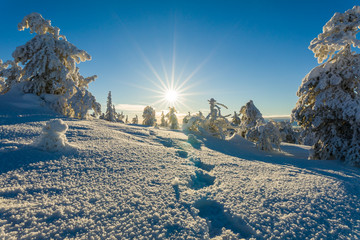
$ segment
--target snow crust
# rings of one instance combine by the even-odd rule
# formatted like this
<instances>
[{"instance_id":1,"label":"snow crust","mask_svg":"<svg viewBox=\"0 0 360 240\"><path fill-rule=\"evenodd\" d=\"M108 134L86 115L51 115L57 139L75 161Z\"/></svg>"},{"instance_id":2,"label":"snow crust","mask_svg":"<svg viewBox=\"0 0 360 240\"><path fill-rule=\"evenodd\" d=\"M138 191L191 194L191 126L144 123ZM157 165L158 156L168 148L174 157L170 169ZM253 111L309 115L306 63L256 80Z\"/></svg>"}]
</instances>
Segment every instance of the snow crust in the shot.
<instances>
[{"instance_id":1,"label":"snow crust","mask_svg":"<svg viewBox=\"0 0 360 240\"><path fill-rule=\"evenodd\" d=\"M360 169L344 165L337 161L306 160L310 147L293 144L281 144L282 153L259 151L253 143L236 134L229 140L194 135L188 136L179 131L159 129L150 126L128 125L101 120L88 121L63 118L55 123L55 128L66 136L68 143L76 147L77 151L60 151L54 152L42 151L31 144L41 133L50 119L59 119L57 115L41 108L40 102L34 113L28 112L26 121L16 122L12 114L27 110L23 105L26 101L19 98L16 105L4 101L5 96L0 96L0 237L8 239L225 239L360 239ZM43 119L37 118L41 112Z\"/></svg>"}]
</instances>

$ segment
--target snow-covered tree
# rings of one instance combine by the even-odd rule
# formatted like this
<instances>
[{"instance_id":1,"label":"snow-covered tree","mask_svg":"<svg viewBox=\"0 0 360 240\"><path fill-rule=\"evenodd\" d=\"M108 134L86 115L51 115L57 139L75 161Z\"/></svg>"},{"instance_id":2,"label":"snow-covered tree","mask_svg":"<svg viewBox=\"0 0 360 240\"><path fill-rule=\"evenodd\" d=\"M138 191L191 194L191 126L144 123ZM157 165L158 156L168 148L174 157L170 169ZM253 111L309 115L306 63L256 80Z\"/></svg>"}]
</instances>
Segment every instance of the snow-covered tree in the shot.
<instances>
[{"instance_id":1,"label":"snow-covered tree","mask_svg":"<svg viewBox=\"0 0 360 240\"><path fill-rule=\"evenodd\" d=\"M294 130L290 122L282 121L278 121L280 122L273 122L273 124L275 124L278 129L280 133L280 138L282 142L293 143L298 143L299 134L295 131Z\"/></svg>"},{"instance_id":2,"label":"snow-covered tree","mask_svg":"<svg viewBox=\"0 0 360 240\"><path fill-rule=\"evenodd\" d=\"M260 125L265 123L265 121L263 118L261 113L254 104L252 100L251 100L243 106L241 107L240 112L241 119L240 130L240 134L245 138L249 131L254 130L253 128L257 127L256 126L256 125Z\"/></svg>"},{"instance_id":3,"label":"snow-covered tree","mask_svg":"<svg viewBox=\"0 0 360 240\"><path fill-rule=\"evenodd\" d=\"M163 111L162 112L161 117L161 121L160 126L163 127L167 127L168 125L168 123L166 119L165 120L165 115Z\"/></svg>"},{"instance_id":4,"label":"snow-covered tree","mask_svg":"<svg viewBox=\"0 0 360 240\"><path fill-rule=\"evenodd\" d=\"M128 124L129 123L128 119L128 115L126 115L125 119L125 123Z\"/></svg>"},{"instance_id":5,"label":"snow-covered tree","mask_svg":"<svg viewBox=\"0 0 360 240\"><path fill-rule=\"evenodd\" d=\"M297 93L299 99L295 107L292 112L292 119L298 122L299 125L307 131L313 133L315 142L310 158L317 159L338 159L350 161L354 164L360 164L357 154L359 151L360 135L358 134L360 122L360 98L359 94L360 84L360 55L355 52L351 51L351 46L360 48L360 41L356 39L356 35L359 31L360 23L360 7L356 6L344 13L336 13L323 28L323 33L319 34L318 37L311 41L309 49L313 51L316 57L320 63L327 59L327 61L311 70L305 77Z\"/></svg>"},{"instance_id":6,"label":"snow-covered tree","mask_svg":"<svg viewBox=\"0 0 360 240\"><path fill-rule=\"evenodd\" d=\"M113 103L112 105L112 100L111 91L109 91L107 101L107 105L106 112L104 118L104 119L108 121L115 122L116 120L116 113Z\"/></svg>"},{"instance_id":7,"label":"snow-covered tree","mask_svg":"<svg viewBox=\"0 0 360 240\"><path fill-rule=\"evenodd\" d=\"M138 116L136 115L132 120L132 124L138 124Z\"/></svg>"},{"instance_id":8,"label":"snow-covered tree","mask_svg":"<svg viewBox=\"0 0 360 240\"><path fill-rule=\"evenodd\" d=\"M231 123L236 126L239 126L241 122L240 118L236 111L234 111L234 115L232 117L232 122Z\"/></svg>"},{"instance_id":9,"label":"snow-covered tree","mask_svg":"<svg viewBox=\"0 0 360 240\"><path fill-rule=\"evenodd\" d=\"M270 152L276 150L280 151L280 133L277 127L276 126L275 122L271 121L270 121L265 124L258 126L259 138L256 144L257 148L261 150L268 151ZM275 145L275 150L274 148Z\"/></svg>"},{"instance_id":10,"label":"snow-covered tree","mask_svg":"<svg viewBox=\"0 0 360 240\"><path fill-rule=\"evenodd\" d=\"M142 117L143 117L143 125L154 126L156 122L155 111L151 106L146 106L144 109Z\"/></svg>"},{"instance_id":11,"label":"snow-covered tree","mask_svg":"<svg viewBox=\"0 0 360 240\"><path fill-rule=\"evenodd\" d=\"M68 41L64 36L59 34L60 29L52 26L50 20L45 20L39 13L31 13L25 17L17 26L20 31L29 28L30 33L36 33L35 37L22 46L17 47L13 53L14 63L10 69L18 69L17 64L20 63L25 67L20 70L20 79L18 73L13 74L15 81L21 83L24 92L31 93L41 96L53 109L60 113L70 117L81 118L87 118L87 110L93 109L95 113L100 113L100 104L97 103L94 96L87 90L89 83L95 80L97 76L94 76L85 78L79 74L79 69L75 64L92 59L87 52L80 50ZM7 82L12 82L8 78Z\"/></svg>"},{"instance_id":12,"label":"snow-covered tree","mask_svg":"<svg viewBox=\"0 0 360 240\"><path fill-rule=\"evenodd\" d=\"M21 72L22 68L16 63L14 61L10 61L10 60L4 63L0 58L0 94L4 94L12 88L12 86L19 82L21 77Z\"/></svg>"},{"instance_id":13,"label":"snow-covered tree","mask_svg":"<svg viewBox=\"0 0 360 240\"><path fill-rule=\"evenodd\" d=\"M183 121L182 129L186 132L201 133L202 125L205 120L205 118L200 110L196 115L192 116L190 114L186 116L187 120Z\"/></svg>"},{"instance_id":14,"label":"snow-covered tree","mask_svg":"<svg viewBox=\"0 0 360 240\"><path fill-rule=\"evenodd\" d=\"M177 120L176 112L177 112L175 108L176 107L169 107L169 111L166 115L166 116L168 120L169 128L172 129L179 129L178 118Z\"/></svg>"}]
</instances>

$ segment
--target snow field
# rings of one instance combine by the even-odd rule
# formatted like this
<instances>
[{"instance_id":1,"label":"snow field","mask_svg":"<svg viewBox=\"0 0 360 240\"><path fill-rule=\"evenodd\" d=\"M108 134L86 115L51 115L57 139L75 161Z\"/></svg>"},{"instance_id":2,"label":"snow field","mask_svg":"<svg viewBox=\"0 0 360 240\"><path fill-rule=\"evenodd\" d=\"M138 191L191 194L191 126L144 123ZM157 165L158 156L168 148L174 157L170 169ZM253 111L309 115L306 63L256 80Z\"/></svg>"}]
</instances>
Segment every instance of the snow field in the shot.
<instances>
[{"instance_id":1,"label":"snow field","mask_svg":"<svg viewBox=\"0 0 360 240\"><path fill-rule=\"evenodd\" d=\"M0 178L0 233L7 239L62 239L66 238L89 239L236 239L240 238L273 239L358 239L360 235L359 170L334 162L299 159L282 154L271 154L258 151L254 144L239 137L226 141L196 136L197 147L192 147L193 135L189 139L183 132L120 124L100 120L86 121L63 119L68 126L66 134L69 143L77 149L70 151L46 152L30 145L40 135L45 122L31 122L1 126L0 161L2 168ZM281 148L296 156L306 155L307 149L288 143Z\"/></svg>"}]
</instances>

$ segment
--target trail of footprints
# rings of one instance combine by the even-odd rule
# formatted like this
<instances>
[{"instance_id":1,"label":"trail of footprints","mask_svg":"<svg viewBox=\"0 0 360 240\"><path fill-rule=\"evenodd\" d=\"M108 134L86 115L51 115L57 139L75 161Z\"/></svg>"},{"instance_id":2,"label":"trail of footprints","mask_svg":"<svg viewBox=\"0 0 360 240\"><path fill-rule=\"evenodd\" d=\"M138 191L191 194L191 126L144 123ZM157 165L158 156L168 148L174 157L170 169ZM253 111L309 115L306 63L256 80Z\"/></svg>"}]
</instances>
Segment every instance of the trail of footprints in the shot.
<instances>
[{"instance_id":1,"label":"trail of footprints","mask_svg":"<svg viewBox=\"0 0 360 240\"><path fill-rule=\"evenodd\" d=\"M221 235L223 228L231 230L234 234L239 234L239 237L248 238L254 235L252 230L242 218L232 215L229 211L225 211L224 206L220 203L214 200L204 199L198 199L192 206L199 210L198 216L207 220L209 231L209 237L212 238ZM216 177L209 174L216 166L202 162L199 158L189 157L189 153L169 138L167 139L157 136L157 141L167 147L172 147L177 148L176 155L182 158L189 158L192 164L197 168L194 175L192 175L190 180L187 185L190 188L194 190L199 190L213 185L215 181ZM178 186L174 186L176 198L178 201L180 198L180 194Z\"/></svg>"}]
</instances>

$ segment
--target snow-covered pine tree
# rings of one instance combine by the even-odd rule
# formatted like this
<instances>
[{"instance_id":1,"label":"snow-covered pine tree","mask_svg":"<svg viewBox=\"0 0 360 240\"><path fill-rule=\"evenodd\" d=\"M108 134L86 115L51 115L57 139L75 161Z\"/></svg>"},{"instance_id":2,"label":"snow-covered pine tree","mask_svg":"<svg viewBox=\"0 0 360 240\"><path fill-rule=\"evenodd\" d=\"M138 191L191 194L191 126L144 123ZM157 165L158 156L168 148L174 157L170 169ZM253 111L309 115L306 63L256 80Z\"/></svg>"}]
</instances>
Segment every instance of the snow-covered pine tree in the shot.
<instances>
[{"instance_id":1,"label":"snow-covered pine tree","mask_svg":"<svg viewBox=\"0 0 360 240\"><path fill-rule=\"evenodd\" d=\"M112 100L111 91L109 91L107 101L107 105L106 112L104 118L104 119L108 121L115 122L116 120L116 114L115 109L112 103Z\"/></svg>"},{"instance_id":2,"label":"snow-covered pine tree","mask_svg":"<svg viewBox=\"0 0 360 240\"><path fill-rule=\"evenodd\" d=\"M125 123L128 124L129 123L128 119L128 115L126 115L125 119Z\"/></svg>"},{"instance_id":3,"label":"snow-covered pine tree","mask_svg":"<svg viewBox=\"0 0 360 240\"><path fill-rule=\"evenodd\" d=\"M298 122L299 125L306 130L313 133L315 142L310 158L315 159L338 159L345 160L356 165L360 165L360 159L358 156L360 152L360 136L358 132L360 128L360 97L359 93L360 85L360 55L351 51L351 46L360 48L360 41L356 38L360 25L360 7L356 6L343 13L335 13L333 17L329 20L323 28L323 33L319 34L318 37L312 40L309 49L313 51L319 63L327 59L326 62L316 67L308 73L302 81L297 94L299 98L295 108L292 110L292 119Z\"/></svg>"},{"instance_id":4,"label":"snow-covered pine tree","mask_svg":"<svg viewBox=\"0 0 360 240\"><path fill-rule=\"evenodd\" d=\"M161 117L161 121L160 126L163 127L167 127L168 125L168 123L166 119L165 120L165 115L163 111L162 112Z\"/></svg>"},{"instance_id":5,"label":"snow-covered pine tree","mask_svg":"<svg viewBox=\"0 0 360 240\"><path fill-rule=\"evenodd\" d=\"M280 138L282 142L293 143L298 143L299 134L298 133L294 131L293 127L292 127L290 122L282 121L278 121L280 122L273 122L273 124L275 124L278 129L280 133Z\"/></svg>"},{"instance_id":6,"label":"snow-covered pine tree","mask_svg":"<svg viewBox=\"0 0 360 240\"><path fill-rule=\"evenodd\" d=\"M146 106L144 109L142 117L143 117L143 125L154 126L156 122L155 111L151 106Z\"/></svg>"},{"instance_id":7,"label":"snow-covered pine tree","mask_svg":"<svg viewBox=\"0 0 360 240\"><path fill-rule=\"evenodd\" d=\"M257 125L261 125L265 123L265 121L263 118L261 113L254 104L252 100L251 100L243 106L241 107L240 112L241 120L240 129L240 133L242 136L247 138L247 136L249 131L253 132L258 130L254 129ZM255 134L250 134L253 135Z\"/></svg>"},{"instance_id":8,"label":"snow-covered pine tree","mask_svg":"<svg viewBox=\"0 0 360 240\"><path fill-rule=\"evenodd\" d=\"M169 111L166 115L166 116L168 120L169 128L172 129L179 129L178 118L177 120L176 112L177 112L175 108L176 107L169 107Z\"/></svg>"},{"instance_id":9,"label":"snow-covered pine tree","mask_svg":"<svg viewBox=\"0 0 360 240\"><path fill-rule=\"evenodd\" d=\"M24 17L24 18L17 28L21 31L29 27L31 33L36 33L35 37L22 46L17 47L12 55L14 59L15 64L21 63L24 67L20 72L21 76L19 80L21 82L24 92L31 93L41 96L54 110L66 116L78 118L87 118L87 110L93 109L96 114L101 112L100 104L96 102L95 98L87 89L89 83L95 80L97 76L94 76L85 78L79 74L79 69L75 64L92 59L87 52L80 50L68 41L63 35L59 35L60 29L52 26L50 20L45 20L39 13L32 13Z\"/></svg>"},{"instance_id":10,"label":"snow-covered pine tree","mask_svg":"<svg viewBox=\"0 0 360 240\"><path fill-rule=\"evenodd\" d=\"M138 116L136 115L132 120L132 124L138 124Z\"/></svg>"}]
</instances>

